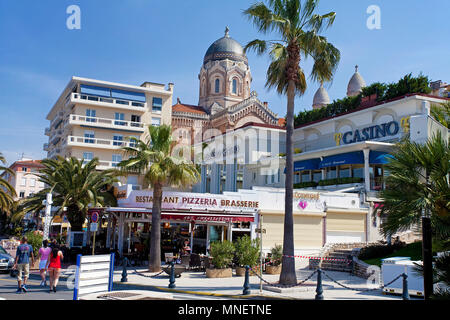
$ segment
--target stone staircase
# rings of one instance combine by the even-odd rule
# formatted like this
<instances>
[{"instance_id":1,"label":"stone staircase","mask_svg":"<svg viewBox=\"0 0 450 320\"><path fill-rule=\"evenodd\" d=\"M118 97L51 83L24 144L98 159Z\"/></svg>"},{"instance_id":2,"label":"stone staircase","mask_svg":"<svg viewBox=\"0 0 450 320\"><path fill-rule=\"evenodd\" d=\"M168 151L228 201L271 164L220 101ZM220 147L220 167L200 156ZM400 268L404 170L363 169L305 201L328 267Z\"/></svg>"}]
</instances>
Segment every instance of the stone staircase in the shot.
<instances>
[{"instance_id":1,"label":"stone staircase","mask_svg":"<svg viewBox=\"0 0 450 320\"><path fill-rule=\"evenodd\" d=\"M364 247L368 244L364 243L355 243L353 244L337 244L329 246L322 252L320 256L321 258L336 259L346 260L344 261L318 260L314 259L309 259L309 269L316 269L320 267L320 269L333 271L348 272L352 273L354 270L353 263L348 263L353 257L357 257L360 248Z\"/></svg>"}]
</instances>

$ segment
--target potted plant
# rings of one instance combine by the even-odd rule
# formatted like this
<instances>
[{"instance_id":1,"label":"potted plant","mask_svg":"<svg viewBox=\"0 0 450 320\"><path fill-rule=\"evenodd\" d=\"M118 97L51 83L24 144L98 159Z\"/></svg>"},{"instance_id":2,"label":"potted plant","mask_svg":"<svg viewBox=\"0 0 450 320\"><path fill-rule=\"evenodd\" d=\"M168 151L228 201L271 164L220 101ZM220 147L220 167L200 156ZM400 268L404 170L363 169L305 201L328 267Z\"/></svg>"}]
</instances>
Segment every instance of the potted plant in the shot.
<instances>
[{"instance_id":1,"label":"potted plant","mask_svg":"<svg viewBox=\"0 0 450 320\"><path fill-rule=\"evenodd\" d=\"M222 242L214 242L210 244L210 253L212 257L212 262L213 268L206 268L206 276L209 278L219 278L232 277L232 269L230 266L231 262L232 262L235 250L233 243L229 241L225 240Z\"/></svg>"},{"instance_id":2,"label":"potted plant","mask_svg":"<svg viewBox=\"0 0 450 320\"><path fill-rule=\"evenodd\" d=\"M237 264L236 269L236 275L241 276L245 276L245 266L247 265L252 268L256 266L260 258L260 254L259 245L260 243L258 238L252 240L248 235L244 235L246 236L241 237L237 240L235 244L236 252L235 251Z\"/></svg>"},{"instance_id":3,"label":"potted plant","mask_svg":"<svg viewBox=\"0 0 450 320\"><path fill-rule=\"evenodd\" d=\"M270 262L266 267L266 273L269 274L280 274L281 270L282 254L282 246L280 245L274 245L276 246L271 249L271 253Z\"/></svg>"}]
</instances>

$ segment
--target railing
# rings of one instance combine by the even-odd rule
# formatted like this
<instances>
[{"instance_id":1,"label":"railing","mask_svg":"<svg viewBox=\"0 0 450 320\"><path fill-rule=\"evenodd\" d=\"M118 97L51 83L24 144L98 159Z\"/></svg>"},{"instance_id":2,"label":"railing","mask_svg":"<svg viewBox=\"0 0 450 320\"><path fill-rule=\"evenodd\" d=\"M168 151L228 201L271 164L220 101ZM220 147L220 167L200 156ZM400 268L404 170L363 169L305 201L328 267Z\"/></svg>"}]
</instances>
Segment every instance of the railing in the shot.
<instances>
[{"instance_id":1,"label":"railing","mask_svg":"<svg viewBox=\"0 0 450 320\"><path fill-rule=\"evenodd\" d=\"M43 148L44 151L48 151L49 149L49 144L48 143L44 143Z\"/></svg>"},{"instance_id":2,"label":"railing","mask_svg":"<svg viewBox=\"0 0 450 320\"><path fill-rule=\"evenodd\" d=\"M135 145L133 142L127 141L114 140L106 139L100 139L88 137L70 136L68 136L67 140L67 144L70 145L80 145L88 147L89 146L94 147L98 147L103 148L101 147L119 149L123 147L132 147Z\"/></svg>"},{"instance_id":3,"label":"railing","mask_svg":"<svg viewBox=\"0 0 450 320\"><path fill-rule=\"evenodd\" d=\"M88 124L92 125L108 127L109 128L112 126L118 128L126 128L131 130L144 131L144 124L139 122L126 121L122 120L111 119L94 117L70 114L69 121L65 124L72 123L80 123L84 125Z\"/></svg>"},{"instance_id":4,"label":"railing","mask_svg":"<svg viewBox=\"0 0 450 320\"><path fill-rule=\"evenodd\" d=\"M72 92L71 99L75 99L84 100L95 102L105 103L117 105L120 105L120 107L130 107L136 109L142 109L143 112L147 105L147 103L140 102L122 99L110 98L96 96L84 94L77 93L73 93Z\"/></svg>"},{"instance_id":5,"label":"railing","mask_svg":"<svg viewBox=\"0 0 450 320\"><path fill-rule=\"evenodd\" d=\"M50 130L51 132L50 128L45 128L45 135L49 136L50 134Z\"/></svg>"}]
</instances>

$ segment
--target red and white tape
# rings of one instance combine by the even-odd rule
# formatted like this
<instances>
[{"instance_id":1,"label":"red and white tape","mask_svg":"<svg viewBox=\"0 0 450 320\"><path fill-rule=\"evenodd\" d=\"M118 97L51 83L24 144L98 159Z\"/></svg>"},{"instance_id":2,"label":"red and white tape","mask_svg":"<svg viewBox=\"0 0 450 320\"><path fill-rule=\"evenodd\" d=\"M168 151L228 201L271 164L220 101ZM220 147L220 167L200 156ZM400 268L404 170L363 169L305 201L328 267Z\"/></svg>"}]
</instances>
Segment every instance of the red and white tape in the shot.
<instances>
[{"instance_id":1,"label":"red and white tape","mask_svg":"<svg viewBox=\"0 0 450 320\"><path fill-rule=\"evenodd\" d=\"M296 256L284 255L284 257L293 258L309 259L316 260L334 261L346 262L348 263L352 262L352 260L346 259L327 258L318 257L302 256Z\"/></svg>"}]
</instances>

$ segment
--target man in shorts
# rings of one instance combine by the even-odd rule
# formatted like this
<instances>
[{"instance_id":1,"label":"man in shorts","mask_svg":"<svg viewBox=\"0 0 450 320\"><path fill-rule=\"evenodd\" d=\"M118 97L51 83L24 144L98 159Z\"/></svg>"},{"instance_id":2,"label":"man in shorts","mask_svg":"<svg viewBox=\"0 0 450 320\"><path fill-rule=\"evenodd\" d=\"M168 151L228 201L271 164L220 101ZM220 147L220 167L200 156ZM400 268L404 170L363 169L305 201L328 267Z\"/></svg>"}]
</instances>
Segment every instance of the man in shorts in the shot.
<instances>
[{"instance_id":1,"label":"man in shorts","mask_svg":"<svg viewBox=\"0 0 450 320\"><path fill-rule=\"evenodd\" d=\"M18 247L16 253L15 263L13 269L18 268L18 278L17 276L18 284L18 288L16 293L27 292L26 283L28 279L29 275L29 271L30 259L31 257L31 263L34 263L34 259L33 250L32 246L27 243L28 241L27 237L23 236L21 243ZM22 273L24 274L23 279L23 285L22 282Z\"/></svg>"}]
</instances>

